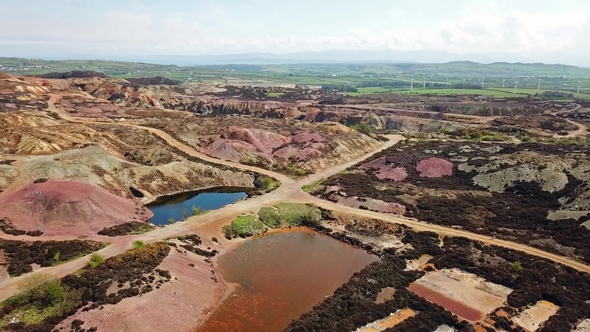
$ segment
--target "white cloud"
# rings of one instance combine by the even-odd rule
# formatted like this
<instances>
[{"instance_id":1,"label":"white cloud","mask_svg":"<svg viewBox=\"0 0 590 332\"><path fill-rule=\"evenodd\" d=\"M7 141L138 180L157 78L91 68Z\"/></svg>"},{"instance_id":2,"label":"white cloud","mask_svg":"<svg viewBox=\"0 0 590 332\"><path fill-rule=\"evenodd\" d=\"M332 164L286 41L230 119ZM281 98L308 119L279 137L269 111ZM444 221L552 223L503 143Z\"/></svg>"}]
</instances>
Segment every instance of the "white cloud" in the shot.
<instances>
[{"instance_id":1,"label":"white cloud","mask_svg":"<svg viewBox=\"0 0 590 332\"><path fill-rule=\"evenodd\" d=\"M94 52L106 54L182 54L232 53L257 51L279 53L336 49L389 49L401 51L416 50L429 50L455 53L512 52L534 57L541 54L554 51L587 54L590 50L590 6L577 6L580 2L563 0L564 9L542 12L530 10L511 10L510 3L501 1L489 2L473 0L469 2L453 1L445 12L444 5L437 3L431 7L412 4L405 6L384 5L375 9L371 19L358 19L356 13L349 12L342 21L341 13L331 17L329 12L321 22L306 20L304 10L293 15L299 21L295 22L280 4L266 0L251 0L250 6L267 8L256 16L251 11L242 13L234 6L202 1L186 10L176 8L161 12L124 9L100 12L86 21L84 17L36 16L44 13L31 13L32 18L6 15L0 5L0 43L7 45L45 45L49 48L69 45L70 49L79 49L81 53ZM538 2L524 2L519 8L525 8Z\"/></svg>"}]
</instances>

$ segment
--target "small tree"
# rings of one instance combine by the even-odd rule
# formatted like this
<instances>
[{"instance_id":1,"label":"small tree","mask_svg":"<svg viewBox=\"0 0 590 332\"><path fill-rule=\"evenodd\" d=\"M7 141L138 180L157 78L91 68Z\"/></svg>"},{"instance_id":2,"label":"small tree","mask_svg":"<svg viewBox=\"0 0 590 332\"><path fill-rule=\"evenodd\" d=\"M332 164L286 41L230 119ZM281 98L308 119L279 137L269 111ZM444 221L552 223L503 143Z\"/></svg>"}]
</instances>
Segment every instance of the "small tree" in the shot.
<instances>
[{"instance_id":1,"label":"small tree","mask_svg":"<svg viewBox=\"0 0 590 332\"><path fill-rule=\"evenodd\" d=\"M199 215L203 213L203 209L200 208L193 205L192 208L192 212L193 216Z\"/></svg>"},{"instance_id":2,"label":"small tree","mask_svg":"<svg viewBox=\"0 0 590 332\"><path fill-rule=\"evenodd\" d=\"M513 271L517 273L521 273L523 270L523 269L522 265L520 261L517 261L513 263L512 266Z\"/></svg>"},{"instance_id":3,"label":"small tree","mask_svg":"<svg viewBox=\"0 0 590 332\"><path fill-rule=\"evenodd\" d=\"M136 240L132 242L134 249L140 249L144 247L145 247L145 245L144 241L140 240Z\"/></svg>"},{"instance_id":4,"label":"small tree","mask_svg":"<svg viewBox=\"0 0 590 332\"><path fill-rule=\"evenodd\" d=\"M168 220L169 225L170 224L174 224L175 222L175 221L171 216Z\"/></svg>"},{"instance_id":5,"label":"small tree","mask_svg":"<svg viewBox=\"0 0 590 332\"><path fill-rule=\"evenodd\" d=\"M188 209L185 209L183 212L183 220L185 220L189 217L189 213Z\"/></svg>"},{"instance_id":6,"label":"small tree","mask_svg":"<svg viewBox=\"0 0 590 332\"><path fill-rule=\"evenodd\" d=\"M102 264L105 260L103 256L97 253L95 253L91 255L89 262L89 266L90 266L93 268L95 268Z\"/></svg>"}]
</instances>

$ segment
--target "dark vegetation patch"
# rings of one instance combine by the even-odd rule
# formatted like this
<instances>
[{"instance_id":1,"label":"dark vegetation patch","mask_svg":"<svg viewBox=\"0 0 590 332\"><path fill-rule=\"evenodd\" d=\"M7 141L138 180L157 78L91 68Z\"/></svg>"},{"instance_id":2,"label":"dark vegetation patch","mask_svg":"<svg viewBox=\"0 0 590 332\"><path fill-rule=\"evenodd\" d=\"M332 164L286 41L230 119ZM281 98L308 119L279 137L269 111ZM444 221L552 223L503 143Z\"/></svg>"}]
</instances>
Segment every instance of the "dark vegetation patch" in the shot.
<instances>
[{"instance_id":1,"label":"dark vegetation patch","mask_svg":"<svg viewBox=\"0 0 590 332\"><path fill-rule=\"evenodd\" d=\"M113 226L109 228L105 228L97 233L100 235L103 235L112 237L129 235L132 234L141 234L146 233L156 228L156 227L148 223L142 222L137 222L134 221L119 225Z\"/></svg>"},{"instance_id":2,"label":"dark vegetation patch","mask_svg":"<svg viewBox=\"0 0 590 332\"><path fill-rule=\"evenodd\" d=\"M548 211L559 210L564 199L570 201L582 193L584 182L576 178L566 170L569 182L564 189L552 193L542 190L538 182L516 182L502 193L492 192L475 184L473 178L480 173L476 170L466 172L458 169L458 163L479 167L492 163L491 157L508 159L518 152L533 152L557 160L575 155L589 155L589 148L572 145L554 145L534 143L516 145L512 144L487 144L468 142L425 142L413 144L403 144L378 153L372 160L384 157L389 162L406 169L408 176L404 182L380 180L373 174L374 169L358 171L359 167L369 161L361 162L348 172L338 174L324 181L325 187L340 186L347 196L376 199L401 204L406 207L406 216L441 225L459 227L472 232L489 235L496 235L501 238L526 244L575 259L590 262L590 230L580 225L590 218L551 221L547 219ZM451 161L460 158L461 162L454 161L453 175L436 178L421 178L415 167L418 161L433 157ZM338 201L339 193L317 193L323 198L334 201ZM500 163L492 172L520 166ZM405 194L416 195L416 203L402 199ZM482 149L501 146L499 151ZM532 162L527 165L533 169L539 166Z\"/></svg>"},{"instance_id":3,"label":"dark vegetation patch","mask_svg":"<svg viewBox=\"0 0 590 332\"><path fill-rule=\"evenodd\" d=\"M142 85L179 85L179 82L163 77L159 76L157 77L135 78L127 78L126 80L133 84Z\"/></svg>"},{"instance_id":4,"label":"dark vegetation patch","mask_svg":"<svg viewBox=\"0 0 590 332\"><path fill-rule=\"evenodd\" d=\"M355 274L348 282L336 290L334 294L317 305L311 310L289 325L284 331L352 331L374 321L384 318L400 309L408 308L424 313L418 315L408 324L404 324L403 329L397 329L392 331L424 331L423 326L432 326L431 331L444 324L454 327L460 331L467 331L466 324L459 323L452 314L441 307L430 303L406 289L411 283L422 276L425 272L411 271L403 271L406 265L405 261L398 257L388 255L381 261L372 263L360 272ZM376 304L376 297L384 287L392 287L396 289L395 299L388 300L380 304Z\"/></svg>"},{"instance_id":5,"label":"dark vegetation patch","mask_svg":"<svg viewBox=\"0 0 590 332\"><path fill-rule=\"evenodd\" d=\"M101 308L106 304L115 304L126 298L150 292L172 278L168 271L157 269L171 249L164 243L157 243L138 249L134 249L108 259L101 264L95 267L88 266L75 275L69 275L58 281L49 282L74 295L65 309L53 312L39 323L29 324L21 322L7 325L6 328L10 331L35 331L48 332L53 330L56 325L82 308L86 311ZM23 309L34 307L42 308L48 305L46 296L34 296L27 292L11 298L1 304L0 315L5 316ZM107 295L107 290L113 284L119 284L118 291ZM74 320L71 327L80 329L84 322L79 320ZM49 300L55 292L49 292ZM96 331L95 327L88 329Z\"/></svg>"},{"instance_id":6,"label":"dark vegetation patch","mask_svg":"<svg viewBox=\"0 0 590 332\"><path fill-rule=\"evenodd\" d=\"M514 292L508 296L508 306L502 309L514 315L541 300L549 301L561 307L560 311L546 322L539 331L570 331L576 323L590 316L590 303L585 303L590 296L590 275L556 263L520 252L499 247L486 245L464 238L445 238L443 247L439 246L440 240L437 234L429 232L415 232L404 226L400 226L395 230L377 226L372 229L379 229L402 238L402 242L411 245L414 249L400 251L394 248L385 248L382 253L382 260L371 264L355 275L332 295L290 324L284 331L352 331L369 323L384 318L400 309L409 308L418 311L417 315L385 331L432 331L444 324L453 327L458 331L474 331L467 322L460 322L451 313L440 307L430 303L406 289L408 285L422 276L424 271L403 271L406 266L405 260L414 259L426 254L434 257L431 261L437 269L446 269L457 268L486 279L491 282L512 288ZM374 303L378 294L384 287L394 287L396 291L394 298L379 304ZM498 318L498 326L504 326L506 322ZM364 228L356 224L353 228L360 230ZM511 328L507 331L518 331Z\"/></svg>"},{"instance_id":7,"label":"dark vegetation patch","mask_svg":"<svg viewBox=\"0 0 590 332\"><path fill-rule=\"evenodd\" d=\"M194 253L201 256L208 258L214 257L218 252L217 250L211 250L211 251L203 249L199 247L202 243L201 238L195 234L187 235L177 237L178 240L185 243L179 246L186 250Z\"/></svg>"},{"instance_id":8,"label":"dark vegetation patch","mask_svg":"<svg viewBox=\"0 0 590 332\"><path fill-rule=\"evenodd\" d=\"M9 219L5 218L0 218L0 229L3 233L11 235L18 236L24 235L36 237L40 236L44 233L43 232L39 230L31 231L26 231L18 229Z\"/></svg>"},{"instance_id":9,"label":"dark vegetation patch","mask_svg":"<svg viewBox=\"0 0 590 332\"><path fill-rule=\"evenodd\" d=\"M59 73L55 72L40 75L36 75L41 78L52 79L57 79L80 78L110 78L103 73L94 71L86 71L74 70L72 71Z\"/></svg>"},{"instance_id":10,"label":"dark vegetation patch","mask_svg":"<svg viewBox=\"0 0 590 332\"><path fill-rule=\"evenodd\" d=\"M0 239L0 249L6 257L6 264L8 272L11 276L18 276L32 271L31 264L35 263L43 267L47 267L89 254L102 248L103 244L98 242L85 240L51 241L41 241L29 242Z\"/></svg>"}]
</instances>

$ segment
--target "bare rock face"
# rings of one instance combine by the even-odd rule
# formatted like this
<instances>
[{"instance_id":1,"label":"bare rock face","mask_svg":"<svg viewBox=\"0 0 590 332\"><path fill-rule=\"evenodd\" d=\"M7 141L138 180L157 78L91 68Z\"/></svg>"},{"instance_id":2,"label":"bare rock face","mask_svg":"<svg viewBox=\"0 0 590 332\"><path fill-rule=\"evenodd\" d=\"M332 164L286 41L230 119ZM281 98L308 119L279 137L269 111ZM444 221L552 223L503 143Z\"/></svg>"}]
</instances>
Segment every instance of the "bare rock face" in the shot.
<instances>
[{"instance_id":1,"label":"bare rock face","mask_svg":"<svg viewBox=\"0 0 590 332\"><path fill-rule=\"evenodd\" d=\"M284 102L270 101L245 101L230 99L214 99L193 101L187 110L198 114L217 115L247 115L259 117L276 118L298 118L304 115L299 109L297 104Z\"/></svg>"},{"instance_id":2,"label":"bare rock face","mask_svg":"<svg viewBox=\"0 0 590 332\"><path fill-rule=\"evenodd\" d=\"M2 72L0 72L0 79L5 79L10 77L10 76Z\"/></svg>"},{"instance_id":3,"label":"bare rock face","mask_svg":"<svg viewBox=\"0 0 590 332\"><path fill-rule=\"evenodd\" d=\"M17 229L29 231L40 230L49 235L87 235L94 234L106 227L110 227L132 221L146 221L153 215L150 211L138 202L114 195L103 189L86 183L71 181L48 181L32 184L13 192L0 195L0 218L8 218Z\"/></svg>"}]
</instances>

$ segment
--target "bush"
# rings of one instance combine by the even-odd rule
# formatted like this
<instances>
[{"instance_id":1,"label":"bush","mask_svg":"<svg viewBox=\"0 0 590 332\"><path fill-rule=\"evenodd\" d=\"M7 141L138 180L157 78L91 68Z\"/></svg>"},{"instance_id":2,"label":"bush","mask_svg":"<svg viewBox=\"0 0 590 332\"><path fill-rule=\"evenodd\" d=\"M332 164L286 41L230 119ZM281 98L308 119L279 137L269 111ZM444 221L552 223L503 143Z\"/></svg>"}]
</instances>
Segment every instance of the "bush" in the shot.
<instances>
[{"instance_id":1,"label":"bush","mask_svg":"<svg viewBox=\"0 0 590 332\"><path fill-rule=\"evenodd\" d=\"M204 209L197 207L193 205L192 208L192 215L195 216L203 214L206 212Z\"/></svg>"},{"instance_id":2,"label":"bush","mask_svg":"<svg viewBox=\"0 0 590 332\"><path fill-rule=\"evenodd\" d=\"M321 212L318 208L314 206L309 204L287 203L280 203L275 206L278 210L279 214L286 223L290 226L307 226L319 223L321 219Z\"/></svg>"},{"instance_id":3,"label":"bush","mask_svg":"<svg viewBox=\"0 0 590 332\"><path fill-rule=\"evenodd\" d=\"M264 207L259 210L258 214L260 221L261 221L267 226L271 228L275 228L279 226L281 223L281 217L277 211L277 209L273 207Z\"/></svg>"},{"instance_id":4,"label":"bush","mask_svg":"<svg viewBox=\"0 0 590 332\"><path fill-rule=\"evenodd\" d=\"M229 239L237 237L247 237L263 233L266 229L263 223L258 219L256 215L247 215L243 216L239 216L231 222L231 224L223 227L225 237Z\"/></svg>"},{"instance_id":5,"label":"bush","mask_svg":"<svg viewBox=\"0 0 590 332\"><path fill-rule=\"evenodd\" d=\"M175 221L171 216L168 220L169 225L170 224L174 224L175 222Z\"/></svg>"},{"instance_id":6,"label":"bush","mask_svg":"<svg viewBox=\"0 0 590 332\"><path fill-rule=\"evenodd\" d=\"M313 182L313 183L302 186L302 190L307 193L312 193L320 190L323 189L323 185L322 185L325 180L325 178L323 178L321 179Z\"/></svg>"},{"instance_id":7,"label":"bush","mask_svg":"<svg viewBox=\"0 0 590 332\"><path fill-rule=\"evenodd\" d=\"M103 256L99 254L95 253L93 254L92 254L88 263L90 267L95 268L102 264L105 260Z\"/></svg>"},{"instance_id":8,"label":"bush","mask_svg":"<svg viewBox=\"0 0 590 332\"><path fill-rule=\"evenodd\" d=\"M145 245L144 241L140 240L136 240L132 242L134 249L140 249L145 247Z\"/></svg>"}]
</instances>

